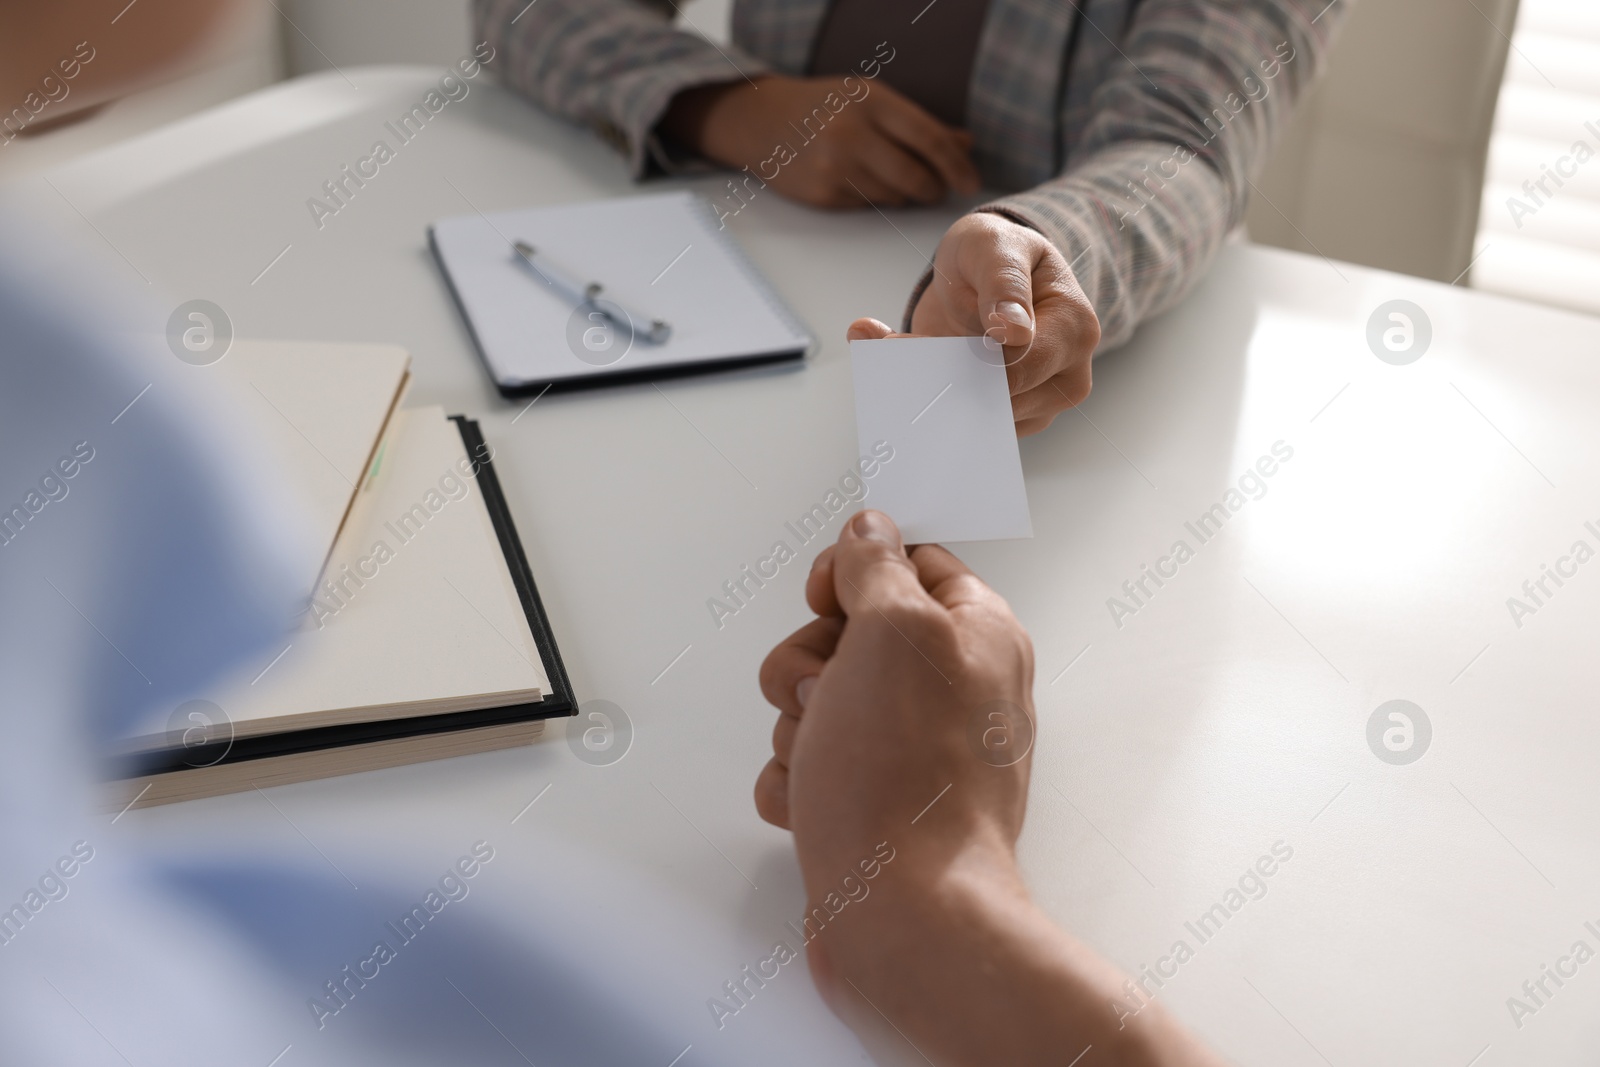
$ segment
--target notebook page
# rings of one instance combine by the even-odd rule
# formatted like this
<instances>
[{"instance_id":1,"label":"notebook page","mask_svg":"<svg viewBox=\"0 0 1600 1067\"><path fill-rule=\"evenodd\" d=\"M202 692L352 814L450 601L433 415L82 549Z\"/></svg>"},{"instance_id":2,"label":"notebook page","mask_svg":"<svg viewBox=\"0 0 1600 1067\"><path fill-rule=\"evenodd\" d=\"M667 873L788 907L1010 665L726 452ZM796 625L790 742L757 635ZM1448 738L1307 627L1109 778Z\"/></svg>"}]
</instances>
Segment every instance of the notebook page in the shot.
<instances>
[{"instance_id":1,"label":"notebook page","mask_svg":"<svg viewBox=\"0 0 1600 1067\"><path fill-rule=\"evenodd\" d=\"M550 685L477 484L460 473L468 458L457 428L437 407L397 411L374 475L362 489L304 625L287 640L288 649L277 663L262 662L210 698L226 712L238 737L295 728L504 706L538 700Z\"/></svg>"},{"instance_id":2,"label":"notebook page","mask_svg":"<svg viewBox=\"0 0 1600 1067\"><path fill-rule=\"evenodd\" d=\"M308 529L320 539L324 552L331 550L384 427L406 381L410 358L406 351L393 345L250 341L240 340L214 365L194 368L193 374L204 377L204 385L228 394L233 410L242 412L269 460L286 471L286 481L300 490L309 519ZM318 574L304 575L307 594Z\"/></svg>"},{"instance_id":3,"label":"notebook page","mask_svg":"<svg viewBox=\"0 0 1600 1067\"><path fill-rule=\"evenodd\" d=\"M498 382L509 384L800 351L809 347L811 337L744 256L704 201L685 191L444 219L433 227L434 244L481 349ZM520 239L576 280L602 282L606 296L637 316L669 321L673 332L666 344L650 344L643 336L647 323L638 324L631 348L624 337L609 344L596 343L608 323L545 284L509 246Z\"/></svg>"}]
</instances>

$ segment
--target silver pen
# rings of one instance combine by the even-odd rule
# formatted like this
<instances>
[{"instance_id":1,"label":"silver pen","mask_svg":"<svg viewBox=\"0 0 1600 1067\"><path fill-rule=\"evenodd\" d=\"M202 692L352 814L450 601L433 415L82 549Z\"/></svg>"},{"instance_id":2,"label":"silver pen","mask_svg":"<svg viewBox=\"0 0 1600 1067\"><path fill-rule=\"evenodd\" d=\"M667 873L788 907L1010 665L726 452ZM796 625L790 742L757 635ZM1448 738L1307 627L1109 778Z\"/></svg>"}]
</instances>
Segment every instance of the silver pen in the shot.
<instances>
[{"instance_id":1,"label":"silver pen","mask_svg":"<svg viewBox=\"0 0 1600 1067\"><path fill-rule=\"evenodd\" d=\"M512 244L522 262L547 284L563 293L577 304L595 304L595 308L620 327L637 332L653 344L664 344L671 336L671 325L663 320L636 313L608 297L603 297L610 308L598 303L604 295L604 286L598 281L581 282L552 262L548 256L538 254L533 246L519 239ZM648 323L648 328L641 328L637 323ZM620 312L624 318L619 318L616 312Z\"/></svg>"}]
</instances>

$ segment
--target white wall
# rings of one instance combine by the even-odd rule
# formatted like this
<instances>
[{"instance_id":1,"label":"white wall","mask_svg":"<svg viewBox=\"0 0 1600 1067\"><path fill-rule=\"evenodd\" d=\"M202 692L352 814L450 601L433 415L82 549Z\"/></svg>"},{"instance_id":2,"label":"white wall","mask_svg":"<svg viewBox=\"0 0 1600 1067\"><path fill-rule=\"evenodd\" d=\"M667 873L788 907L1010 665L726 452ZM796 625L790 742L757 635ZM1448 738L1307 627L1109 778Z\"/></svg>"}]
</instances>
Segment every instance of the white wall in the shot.
<instances>
[{"instance_id":1,"label":"white wall","mask_svg":"<svg viewBox=\"0 0 1600 1067\"><path fill-rule=\"evenodd\" d=\"M284 14L283 43L287 70L292 74L367 64L408 63L448 66L470 52L470 0L277 0Z\"/></svg>"},{"instance_id":2,"label":"white wall","mask_svg":"<svg viewBox=\"0 0 1600 1067\"><path fill-rule=\"evenodd\" d=\"M1312 92L1266 171L1247 215L1251 238L1261 242L1445 281L1456 280L1471 262L1486 145L1517 0L1360 0L1351 9L1323 80Z\"/></svg>"},{"instance_id":3,"label":"white wall","mask_svg":"<svg viewBox=\"0 0 1600 1067\"><path fill-rule=\"evenodd\" d=\"M470 49L470 0L278 0L287 20L284 27L284 51L287 69L294 75L339 66L379 63L450 64ZM728 41L733 0L676 0L684 21L713 41Z\"/></svg>"}]
</instances>

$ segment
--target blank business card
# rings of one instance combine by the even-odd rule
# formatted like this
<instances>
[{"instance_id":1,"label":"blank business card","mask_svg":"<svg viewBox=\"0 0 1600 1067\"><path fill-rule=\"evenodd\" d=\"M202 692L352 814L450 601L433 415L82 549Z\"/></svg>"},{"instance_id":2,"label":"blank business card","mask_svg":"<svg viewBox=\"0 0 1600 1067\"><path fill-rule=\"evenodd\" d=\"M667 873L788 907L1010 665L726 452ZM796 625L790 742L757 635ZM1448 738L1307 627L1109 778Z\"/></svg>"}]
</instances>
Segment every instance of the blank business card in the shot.
<instances>
[{"instance_id":1,"label":"blank business card","mask_svg":"<svg viewBox=\"0 0 1600 1067\"><path fill-rule=\"evenodd\" d=\"M863 455L881 440L893 448L893 456L872 480L868 505L889 515L900 527L906 544L1032 538L1031 522L1002 354L985 346L983 337L925 337L852 341L851 345L858 440Z\"/></svg>"}]
</instances>

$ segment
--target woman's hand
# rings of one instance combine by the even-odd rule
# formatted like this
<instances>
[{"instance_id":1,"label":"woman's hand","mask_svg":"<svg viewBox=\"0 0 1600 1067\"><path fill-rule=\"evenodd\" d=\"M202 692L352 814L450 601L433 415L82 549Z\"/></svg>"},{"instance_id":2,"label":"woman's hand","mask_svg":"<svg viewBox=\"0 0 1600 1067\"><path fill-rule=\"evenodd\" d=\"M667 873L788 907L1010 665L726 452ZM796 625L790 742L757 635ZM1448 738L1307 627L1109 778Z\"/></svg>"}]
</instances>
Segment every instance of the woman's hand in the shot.
<instances>
[{"instance_id":1,"label":"woman's hand","mask_svg":"<svg viewBox=\"0 0 1600 1067\"><path fill-rule=\"evenodd\" d=\"M674 98L661 128L671 138L714 161L734 169L745 168L781 195L819 208L843 208L937 203L952 191L969 195L979 190L979 178L970 157L971 137L966 131L949 127L885 84L853 76L800 78L773 75L729 84L688 89Z\"/></svg>"},{"instance_id":2,"label":"woman's hand","mask_svg":"<svg viewBox=\"0 0 1600 1067\"><path fill-rule=\"evenodd\" d=\"M914 308L911 325L913 335L950 336L988 336L1004 346L1014 419L1019 437L1044 430L1059 413L1082 402L1091 391L1093 355L1101 334L1097 317L1061 253L1038 232L995 213L978 211L955 222L940 242L933 265L934 277ZM873 319L861 319L851 326L850 339L892 336L890 327Z\"/></svg>"}]
</instances>

